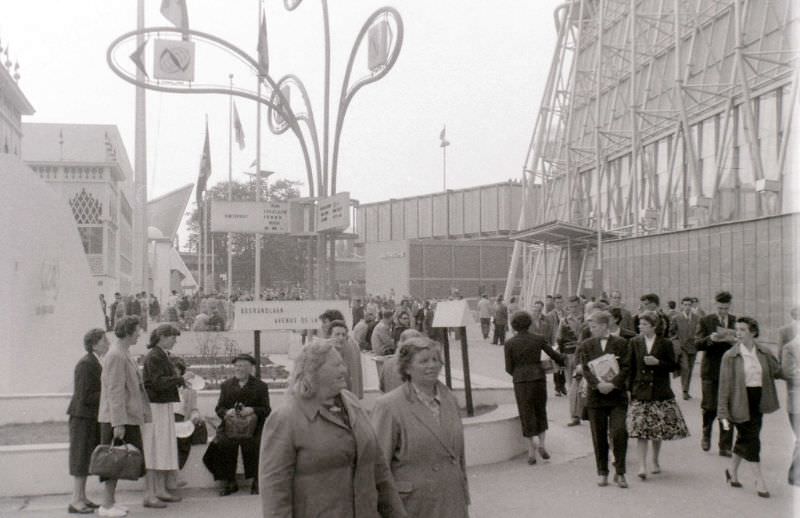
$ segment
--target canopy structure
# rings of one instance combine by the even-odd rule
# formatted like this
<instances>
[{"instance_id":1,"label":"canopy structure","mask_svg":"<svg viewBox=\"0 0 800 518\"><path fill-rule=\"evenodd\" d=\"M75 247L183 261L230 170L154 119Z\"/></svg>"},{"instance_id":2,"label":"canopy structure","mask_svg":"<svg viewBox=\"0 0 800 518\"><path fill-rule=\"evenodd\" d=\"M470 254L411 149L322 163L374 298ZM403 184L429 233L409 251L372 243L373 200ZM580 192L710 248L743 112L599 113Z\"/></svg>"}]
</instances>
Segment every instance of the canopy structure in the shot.
<instances>
[{"instance_id":1,"label":"canopy structure","mask_svg":"<svg viewBox=\"0 0 800 518\"><path fill-rule=\"evenodd\" d=\"M621 237L619 233L613 231L593 229L572 223L556 220L513 233L509 237L513 240L534 244L563 246L572 243L596 241L598 238L602 241Z\"/></svg>"}]
</instances>

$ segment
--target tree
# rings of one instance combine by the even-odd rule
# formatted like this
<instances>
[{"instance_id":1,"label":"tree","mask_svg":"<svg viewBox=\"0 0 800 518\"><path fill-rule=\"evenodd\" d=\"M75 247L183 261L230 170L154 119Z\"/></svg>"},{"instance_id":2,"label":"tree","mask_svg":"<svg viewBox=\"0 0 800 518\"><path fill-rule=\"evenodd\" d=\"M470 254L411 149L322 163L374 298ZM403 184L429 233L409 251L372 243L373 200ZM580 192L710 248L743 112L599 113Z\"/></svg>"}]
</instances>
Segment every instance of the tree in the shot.
<instances>
[{"instance_id":1,"label":"tree","mask_svg":"<svg viewBox=\"0 0 800 518\"><path fill-rule=\"evenodd\" d=\"M307 260L304 246L298 238L286 235L277 235L265 234L262 239L261 258L261 272L262 286L278 288L305 282L304 264ZM232 236L232 257L233 275L232 284L234 292L252 292L254 283L255 253L255 240L252 234L234 234ZM300 196L298 186L302 183L285 179L279 179L269 183L265 199L269 201L285 201ZM219 274L227 271L227 233L210 233L214 251L215 285L219 286ZM231 182L232 201L255 201L255 182L242 182L235 181ZM196 254L199 240L200 220L200 212L196 206L189 216L188 224L189 232L188 245ZM217 183L206 191L206 199L224 201L228 199L228 181ZM223 285L220 291L226 290Z\"/></svg>"}]
</instances>

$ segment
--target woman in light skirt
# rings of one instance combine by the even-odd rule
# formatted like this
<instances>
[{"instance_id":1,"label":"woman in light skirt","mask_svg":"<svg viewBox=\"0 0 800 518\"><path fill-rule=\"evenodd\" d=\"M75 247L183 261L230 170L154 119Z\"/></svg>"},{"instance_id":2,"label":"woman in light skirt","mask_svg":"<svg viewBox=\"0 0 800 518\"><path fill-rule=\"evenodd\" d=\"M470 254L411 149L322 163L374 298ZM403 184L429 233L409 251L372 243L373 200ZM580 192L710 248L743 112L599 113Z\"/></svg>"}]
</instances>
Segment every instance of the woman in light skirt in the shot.
<instances>
[{"instance_id":1,"label":"woman in light skirt","mask_svg":"<svg viewBox=\"0 0 800 518\"><path fill-rule=\"evenodd\" d=\"M144 360L143 379L150 403L152 421L142 427L145 463L147 471L147 483L151 494L155 495L156 499L145 501L145 507L166 508L165 502L179 502L181 497L169 493L166 486L167 474L178 470L178 453L176 440L174 412L173 404L180 401L178 387L185 385L184 377L192 375L189 373L183 376L179 375L169 357L168 352L174 347L176 339L181 333L177 328L169 324L162 324L152 331L148 346L149 350Z\"/></svg>"}]
</instances>

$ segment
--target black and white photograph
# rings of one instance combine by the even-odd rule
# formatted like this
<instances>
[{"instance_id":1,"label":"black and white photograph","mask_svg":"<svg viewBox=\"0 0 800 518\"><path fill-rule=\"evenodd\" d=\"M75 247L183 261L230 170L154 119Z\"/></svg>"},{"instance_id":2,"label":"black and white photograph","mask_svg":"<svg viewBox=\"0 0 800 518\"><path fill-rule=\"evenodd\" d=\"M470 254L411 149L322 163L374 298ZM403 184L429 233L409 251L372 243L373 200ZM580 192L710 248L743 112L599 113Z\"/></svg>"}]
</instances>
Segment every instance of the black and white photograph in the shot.
<instances>
[{"instance_id":1,"label":"black and white photograph","mask_svg":"<svg viewBox=\"0 0 800 518\"><path fill-rule=\"evenodd\" d=\"M800 8L790 0L1 0L0 13L0 516L42 518L84 514L103 517L424 518L612 517L791 518L800 514L800 153Z\"/></svg>"}]
</instances>

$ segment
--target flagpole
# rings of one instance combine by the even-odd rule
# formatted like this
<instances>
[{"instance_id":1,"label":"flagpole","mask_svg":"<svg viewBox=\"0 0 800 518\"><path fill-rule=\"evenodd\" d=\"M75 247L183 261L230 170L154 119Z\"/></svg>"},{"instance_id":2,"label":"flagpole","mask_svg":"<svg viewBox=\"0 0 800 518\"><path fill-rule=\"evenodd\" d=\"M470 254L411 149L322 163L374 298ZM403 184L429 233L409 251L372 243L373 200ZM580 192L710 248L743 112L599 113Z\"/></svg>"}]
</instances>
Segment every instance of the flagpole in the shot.
<instances>
[{"instance_id":1,"label":"flagpole","mask_svg":"<svg viewBox=\"0 0 800 518\"><path fill-rule=\"evenodd\" d=\"M201 198L202 196L202 192L197 199L199 222L200 226L199 227L197 243L197 279L196 279L198 291L202 288L201 279L202 247L202 202Z\"/></svg>"},{"instance_id":2,"label":"flagpole","mask_svg":"<svg viewBox=\"0 0 800 518\"><path fill-rule=\"evenodd\" d=\"M257 101L256 136L256 169L255 199L258 203L261 198L261 130L261 103ZM261 233L256 233L254 237L255 241L254 246L254 289L253 300L260 300L261 292ZM260 65L257 75L257 98L261 97L262 72ZM258 29L260 38L261 23L263 8L262 0L259 0L259 15L257 19ZM265 193L265 197L268 201L268 193Z\"/></svg>"},{"instance_id":3,"label":"flagpole","mask_svg":"<svg viewBox=\"0 0 800 518\"><path fill-rule=\"evenodd\" d=\"M228 201L232 202L232 162L233 122L233 103L232 94L229 94L229 130L228 183ZM227 238L227 285L228 301L232 301L232 233L228 231ZM233 74L229 74L229 88L232 93L232 84Z\"/></svg>"},{"instance_id":4,"label":"flagpole","mask_svg":"<svg viewBox=\"0 0 800 518\"><path fill-rule=\"evenodd\" d=\"M442 146L443 154L443 191L446 191L446 152L447 146Z\"/></svg>"}]
</instances>

